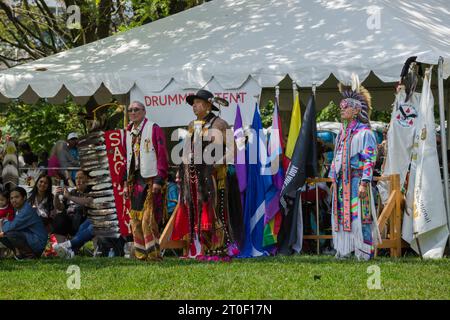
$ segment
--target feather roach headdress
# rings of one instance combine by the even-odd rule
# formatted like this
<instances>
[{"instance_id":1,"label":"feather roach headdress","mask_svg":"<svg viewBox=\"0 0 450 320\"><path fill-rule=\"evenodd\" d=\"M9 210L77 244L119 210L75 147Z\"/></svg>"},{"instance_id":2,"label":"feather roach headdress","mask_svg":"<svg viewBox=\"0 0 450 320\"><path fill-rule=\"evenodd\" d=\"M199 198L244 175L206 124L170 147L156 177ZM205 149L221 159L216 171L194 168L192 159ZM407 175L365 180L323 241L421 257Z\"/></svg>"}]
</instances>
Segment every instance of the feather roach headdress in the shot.
<instances>
[{"instance_id":1,"label":"feather roach headdress","mask_svg":"<svg viewBox=\"0 0 450 320\"><path fill-rule=\"evenodd\" d=\"M339 90L343 97L340 104L341 108L349 107L356 108L361 110L358 116L359 120L364 123L369 123L370 119L370 113L372 109L371 102L371 96L367 89L366 89L360 84L358 76L352 73L352 85L345 85L339 82L338 86Z\"/></svg>"}]
</instances>

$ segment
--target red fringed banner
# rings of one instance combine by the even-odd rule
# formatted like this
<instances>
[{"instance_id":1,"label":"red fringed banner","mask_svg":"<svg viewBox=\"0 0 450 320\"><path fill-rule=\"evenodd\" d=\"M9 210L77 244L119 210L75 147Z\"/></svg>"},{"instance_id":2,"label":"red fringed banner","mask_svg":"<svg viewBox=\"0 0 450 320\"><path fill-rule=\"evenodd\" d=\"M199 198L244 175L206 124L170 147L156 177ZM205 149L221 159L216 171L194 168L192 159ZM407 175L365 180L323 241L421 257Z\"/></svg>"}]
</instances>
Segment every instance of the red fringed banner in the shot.
<instances>
[{"instance_id":1,"label":"red fringed banner","mask_svg":"<svg viewBox=\"0 0 450 320\"><path fill-rule=\"evenodd\" d=\"M124 178L126 175L126 151L124 143L124 135L123 130L111 130L105 132L105 142L108 156L110 173L112 182L119 225L122 236L127 236L131 234L131 229L129 212L130 208L130 200L125 198L124 193Z\"/></svg>"}]
</instances>

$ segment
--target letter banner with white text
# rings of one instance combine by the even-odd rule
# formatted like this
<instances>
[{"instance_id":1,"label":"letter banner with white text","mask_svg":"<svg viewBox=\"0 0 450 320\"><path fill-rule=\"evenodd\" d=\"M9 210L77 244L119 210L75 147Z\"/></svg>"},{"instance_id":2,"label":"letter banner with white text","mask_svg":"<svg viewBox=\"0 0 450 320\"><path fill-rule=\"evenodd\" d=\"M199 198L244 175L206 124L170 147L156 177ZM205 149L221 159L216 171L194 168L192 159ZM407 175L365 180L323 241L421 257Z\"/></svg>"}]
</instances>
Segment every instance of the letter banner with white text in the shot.
<instances>
[{"instance_id":1,"label":"letter banner with white text","mask_svg":"<svg viewBox=\"0 0 450 320\"><path fill-rule=\"evenodd\" d=\"M151 92L135 85L132 89L130 95L130 101L138 101L142 103L146 106L147 116L150 120L156 123L161 127L187 126L189 122L195 118L192 108L186 101L187 95L193 95L199 90L195 89L183 89L173 80L162 92ZM228 90L223 89L218 82L213 79L203 88L211 92L215 95L228 101L230 106L221 108L220 117L230 124L234 123L238 103L239 104L244 124L245 125L251 124L255 106L255 95L261 95L261 88L255 80L249 78L241 88Z\"/></svg>"},{"instance_id":2,"label":"letter banner with white text","mask_svg":"<svg viewBox=\"0 0 450 320\"><path fill-rule=\"evenodd\" d=\"M112 182L115 201L121 236L126 236L131 234L130 218L129 214L130 206L130 200L124 197L124 184L125 182L123 178L126 174L126 155L124 141L124 130L111 130L105 132L105 141L109 164L110 173Z\"/></svg>"}]
</instances>

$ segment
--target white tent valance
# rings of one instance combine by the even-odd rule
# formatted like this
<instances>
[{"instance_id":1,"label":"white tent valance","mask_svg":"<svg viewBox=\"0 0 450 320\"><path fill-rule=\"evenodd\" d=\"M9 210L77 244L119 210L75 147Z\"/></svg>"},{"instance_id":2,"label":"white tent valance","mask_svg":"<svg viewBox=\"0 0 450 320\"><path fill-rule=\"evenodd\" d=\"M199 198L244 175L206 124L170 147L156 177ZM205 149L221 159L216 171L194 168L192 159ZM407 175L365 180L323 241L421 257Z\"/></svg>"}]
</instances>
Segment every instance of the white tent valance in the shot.
<instances>
[{"instance_id":1,"label":"white tent valance","mask_svg":"<svg viewBox=\"0 0 450 320\"><path fill-rule=\"evenodd\" d=\"M115 95L128 93L135 84L149 91L161 91L173 80L184 88L201 88L213 78L225 89L239 88L250 76L262 87L273 87L288 75L302 86L309 86L313 83L321 84L332 72L339 80L348 81L352 72L357 73L362 81L372 71L384 82L398 81L400 71L406 58L415 54L424 63L437 64L439 56L444 56L446 79L450 74L450 4L447 0L401 1L375 0L368 1L342 0L325 1L293 0L215 0L180 13L96 42L0 72L0 100L35 95L48 98L67 92L74 96L92 96L102 85Z\"/></svg>"}]
</instances>

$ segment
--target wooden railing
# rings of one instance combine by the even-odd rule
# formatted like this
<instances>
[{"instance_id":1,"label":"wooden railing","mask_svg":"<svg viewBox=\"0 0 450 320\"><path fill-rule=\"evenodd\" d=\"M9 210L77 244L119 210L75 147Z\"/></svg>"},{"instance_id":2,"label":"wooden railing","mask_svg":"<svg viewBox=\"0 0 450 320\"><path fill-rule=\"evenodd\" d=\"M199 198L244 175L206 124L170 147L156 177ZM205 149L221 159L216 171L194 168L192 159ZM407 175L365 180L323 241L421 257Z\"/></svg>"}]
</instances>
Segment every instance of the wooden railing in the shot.
<instances>
[{"instance_id":1,"label":"wooden railing","mask_svg":"<svg viewBox=\"0 0 450 320\"><path fill-rule=\"evenodd\" d=\"M384 181L389 182L390 188L390 194L387 202L377 220L380 234L384 234L384 228L389 224L389 228L387 235L377 247L376 249L390 249L390 253L391 257L400 257L402 245L401 234L402 204L403 199L401 191L400 180L400 176L398 174L382 177L374 177L375 182ZM316 240L316 245L317 253L320 254L320 240L328 239L332 239L332 235L320 235L319 212L319 189L317 186L318 183L330 183L333 181L328 178L308 178L307 183L311 185L315 185L316 193L316 235L304 235L302 239L309 240ZM160 245L161 249L186 249L187 245L186 241L180 240L177 241L171 240L172 231L174 226L177 207L174 211L163 232L160 239Z\"/></svg>"},{"instance_id":2,"label":"wooden railing","mask_svg":"<svg viewBox=\"0 0 450 320\"><path fill-rule=\"evenodd\" d=\"M389 230L386 238L382 239L382 242L378 245L376 249L390 249L390 257L400 257L402 245L401 234L402 204L403 199L400 184L400 176L396 174L382 177L374 177L374 182L385 181L389 183L390 187L390 192L388 200L377 220L377 224L381 235L384 233L384 228L389 224ZM330 183L333 181L329 178L310 178L306 180L308 184L316 185L316 235L304 235L302 239L311 240L316 240L317 255L320 253L320 240L327 239L332 239L332 235L320 235L319 216L318 190L317 185L319 183Z\"/></svg>"}]
</instances>

